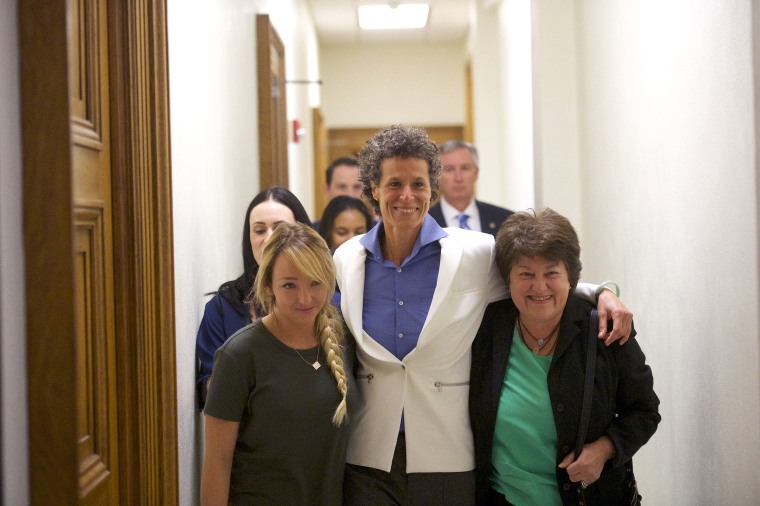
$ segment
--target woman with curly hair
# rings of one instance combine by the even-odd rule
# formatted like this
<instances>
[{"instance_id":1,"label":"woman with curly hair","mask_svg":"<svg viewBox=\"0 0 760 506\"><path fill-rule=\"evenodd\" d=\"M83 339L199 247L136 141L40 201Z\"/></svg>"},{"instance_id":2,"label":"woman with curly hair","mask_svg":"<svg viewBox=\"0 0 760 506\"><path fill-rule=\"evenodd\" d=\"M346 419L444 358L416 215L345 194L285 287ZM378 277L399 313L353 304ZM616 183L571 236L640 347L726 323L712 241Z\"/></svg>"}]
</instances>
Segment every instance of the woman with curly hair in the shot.
<instances>
[{"instance_id":1,"label":"woman with curly hair","mask_svg":"<svg viewBox=\"0 0 760 506\"><path fill-rule=\"evenodd\" d=\"M205 453L201 485L202 505L253 504L303 504L333 506L342 502L342 488L348 430L347 411L353 380L346 372L352 365L353 351L342 346L343 328L337 310L329 303L335 286L335 271L330 252L322 238L307 224L280 224L266 243L255 285L255 297L268 314L233 335L217 350L205 408Z\"/></svg>"},{"instance_id":2,"label":"woman with curly hair","mask_svg":"<svg viewBox=\"0 0 760 506\"><path fill-rule=\"evenodd\" d=\"M358 405L349 440L344 501L348 505L471 505L475 502L474 447L468 412L468 400L471 346L488 303L505 298L507 289L495 265L494 236L458 228L441 228L427 212L438 195L441 167L436 146L424 130L399 125L387 128L368 140L359 155L364 193L381 217L381 222L366 234L347 241L334 254L341 293L341 310L348 328L356 340ZM613 340L629 335L631 315L611 291L599 298L601 317L610 316L616 322L610 337L600 330L600 335ZM594 287L586 284L580 291L594 301Z\"/></svg>"}]
</instances>

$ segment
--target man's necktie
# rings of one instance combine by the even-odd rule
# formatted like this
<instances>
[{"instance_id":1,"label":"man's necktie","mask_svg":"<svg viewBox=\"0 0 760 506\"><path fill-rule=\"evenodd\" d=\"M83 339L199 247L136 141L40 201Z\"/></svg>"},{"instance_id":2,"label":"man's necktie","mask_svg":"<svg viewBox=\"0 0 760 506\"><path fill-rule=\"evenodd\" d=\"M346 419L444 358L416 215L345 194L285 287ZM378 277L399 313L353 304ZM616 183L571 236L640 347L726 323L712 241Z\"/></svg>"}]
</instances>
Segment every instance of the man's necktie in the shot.
<instances>
[{"instance_id":1,"label":"man's necktie","mask_svg":"<svg viewBox=\"0 0 760 506\"><path fill-rule=\"evenodd\" d=\"M459 226L460 228L470 230L470 227L467 222L469 215L465 214L460 214L459 217Z\"/></svg>"}]
</instances>

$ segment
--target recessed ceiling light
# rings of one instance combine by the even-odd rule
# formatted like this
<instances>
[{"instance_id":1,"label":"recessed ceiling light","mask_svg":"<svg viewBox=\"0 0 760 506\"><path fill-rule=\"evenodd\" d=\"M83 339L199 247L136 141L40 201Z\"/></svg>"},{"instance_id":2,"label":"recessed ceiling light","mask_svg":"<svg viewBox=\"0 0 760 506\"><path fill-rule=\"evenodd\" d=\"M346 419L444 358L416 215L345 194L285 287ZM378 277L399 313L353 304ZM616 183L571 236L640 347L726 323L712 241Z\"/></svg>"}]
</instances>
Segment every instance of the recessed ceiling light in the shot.
<instances>
[{"instance_id":1,"label":"recessed ceiling light","mask_svg":"<svg viewBox=\"0 0 760 506\"><path fill-rule=\"evenodd\" d=\"M362 29L399 29L420 28L426 26L429 10L428 4L401 4L396 6L384 5L364 5L358 7L359 24Z\"/></svg>"}]
</instances>

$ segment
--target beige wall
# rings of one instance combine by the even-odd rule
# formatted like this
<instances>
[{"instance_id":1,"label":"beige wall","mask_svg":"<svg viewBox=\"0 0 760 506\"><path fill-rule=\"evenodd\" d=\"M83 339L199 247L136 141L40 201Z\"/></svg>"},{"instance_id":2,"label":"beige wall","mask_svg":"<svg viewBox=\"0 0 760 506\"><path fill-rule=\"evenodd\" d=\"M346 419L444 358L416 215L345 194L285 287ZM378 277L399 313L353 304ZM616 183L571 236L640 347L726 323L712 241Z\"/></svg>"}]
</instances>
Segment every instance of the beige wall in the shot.
<instances>
[{"instance_id":1,"label":"beige wall","mask_svg":"<svg viewBox=\"0 0 760 506\"><path fill-rule=\"evenodd\" d=\"M326 125L331 128L388 126L393 124L424 125L463 125L465 121L465 40L460 43L423 43L380 45L376 44L322 45L320 51L322 79L322 110Z\"/></svg>"},{"instance_id":2,"label":"beige wall","mask_svg":"<svg viewBox=\"0 0 760 506\"><path fill-rule=\"evenodd\" d=\"M498 53L475 56L476 114L476 139L486 159L501 163L507 175L488 184L489 191L512 195L512 189L500 185L533 179L536 185L514 201L557 207L582 230L584 280L614 279L622 283L624 301L633 309L640 342L653 369L663 420L657 433L634 459L645 502L658 505L755 504L760 494L755 463L760 459L760 304L758 273L758 233L757 110L753 80L752 3L748 1L599 1L505 0L480 9L479 27L498 41ZM515 60L531 54L531 114L517 116L508 107L523 76L514 77ZM519 30L510 24L510 14L524 13L529 6L532 32L529 52ZM531 130L532 157L505 152L504 148L526 149L519 139ZM503 82L490 96L478 93L489 79ZM486 130L492 123L504 126L499 135ZM474 50L484 34L474 34Z\"/></svg>"},{"instance_id":3,"label":"beige wall","mask_svg":"<svg viewBox=\"0 0 760 506\"><path fill-rule=\"evenodd\" d=\"M760 458L760 392L757 189L752 43L751 4L748 0L688 1L594 2L579 2L578 27L581 164L583 176L583 210L588 266L592 279L612 277L623 282L625 299L636 312L642 344L655 372L655 385L662 402L663 424L636 462L645 492L657 504L756 504L760 495L756 463Z\"/></svg>"},{"instance_id":4,"label":"beige wall","mask_svg":"<svg viewBox=\"0 0 760 506\"><path fill-rule=\"evenodd\" d=\"M0 504L15 505L29 504L28 482L29 478L26 357L25 294L22 205L22 169L17 29L16 25L17 13L16 2L0 2L0 75L0 388L0 447L1 477Z\"/></svg>"},{"instance_id":5,"label":"beige wall","mask_svg":"<svg viewBox=\"0 0 760 506\"><path fill-rule=\"evenodd\" d=\"M177 376L181 504L197 504L200 465L202 458L202 428L194 399L195 339L207 293L242 273L241 244L244 213L250 201L259 190L255 17L256 13L267 13L285 46L287 79L316 79L318 75L317 40L305 0L168 0L168 8L175 268ZM310 141L289 142L290 187L310 212L313 206L312 150ZM319 94L313 95L311 87L287 84L287 120L298 119L309 131L311 127L311 107L319 104Z\"/></svg>"}]
</instances>

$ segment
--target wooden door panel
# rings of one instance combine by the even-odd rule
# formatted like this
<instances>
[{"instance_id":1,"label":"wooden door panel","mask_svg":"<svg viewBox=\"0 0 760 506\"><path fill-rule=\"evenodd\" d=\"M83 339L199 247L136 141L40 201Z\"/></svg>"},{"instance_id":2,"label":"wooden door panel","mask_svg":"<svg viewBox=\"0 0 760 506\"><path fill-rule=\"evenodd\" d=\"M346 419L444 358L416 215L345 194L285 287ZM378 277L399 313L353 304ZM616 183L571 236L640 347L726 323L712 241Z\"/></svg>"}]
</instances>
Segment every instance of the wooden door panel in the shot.
<instances>
[{"instance_id":1,"label":"wooden door panel","mask_svg":"<svg viewBox=\"0 0 760 506\"><path fill-rule=\"evenodd\" d=\"M78 429L78 451L80 496L84 499L83 504L116 504L115 500L118 496L117 470L118 466L118 440L115 405L115 362L113 340L113 326L109 324L109 284L106 277L109 272L104 225L106 221L103 201L79 201L75 211L75 259L74 266L77 333L76 331Z\"/></svg>"},{"instance_id":2,"label":"wooden door panel","mask_svg":"<svg viewBox=\"0 0 760 506\"><path fill-rule=\"evenodd\" d=\"M67 3L69 24L69 79L71 124L74 234L74 254L77 382L79 496L82 504L119 504L117 403L113 290L113 266L111 184L108 114L108 59L106 9L105 0L71 0Z\"/></svg>"},{"instance_id":3,"label":"wooden door panel","mask_svg":"<svg viewBox=\"0 0 760 506\"><path fill-rule=\"evenodd\" d=\"M97 142L103 129L101 114L103 110L101 106L103 96L107 96L107 88L103 87L107 78L107 37L105 4L97 0L69 0L67 4L69 32L72 36L68 38L68 57L70 105L73 131L86 138L91 136Z\"/></svg>"},{"instance_id":4,"label":"wooden door panel","mask_svg":"<svg viewBox=\"0 0 760 506\"><path fill-rule=\"evenodd\" d=\"M313 218L320 219L323 211L327 203L327 198L325 194L324 187L326 183L326 176L325 171L330 162L328 158L328 137L324 119L319 108L312 108L312 127L314 158L314 200L315 204Z\"/></svg>"},{"instance_id":5,"label":"wooden door panel","mask_svg":"<svg viewBox=\"0 0 760 506\"><path fill-rule=\"evenodd\" d=\"M178 484L174 331L171 197L165 1L123 0L67 0L63 2L18 1L21 108L24 172L24 236L26 275L27 329L30 503L34 505L145 504L178 504Z\"/></svg>"}]
</instances>

